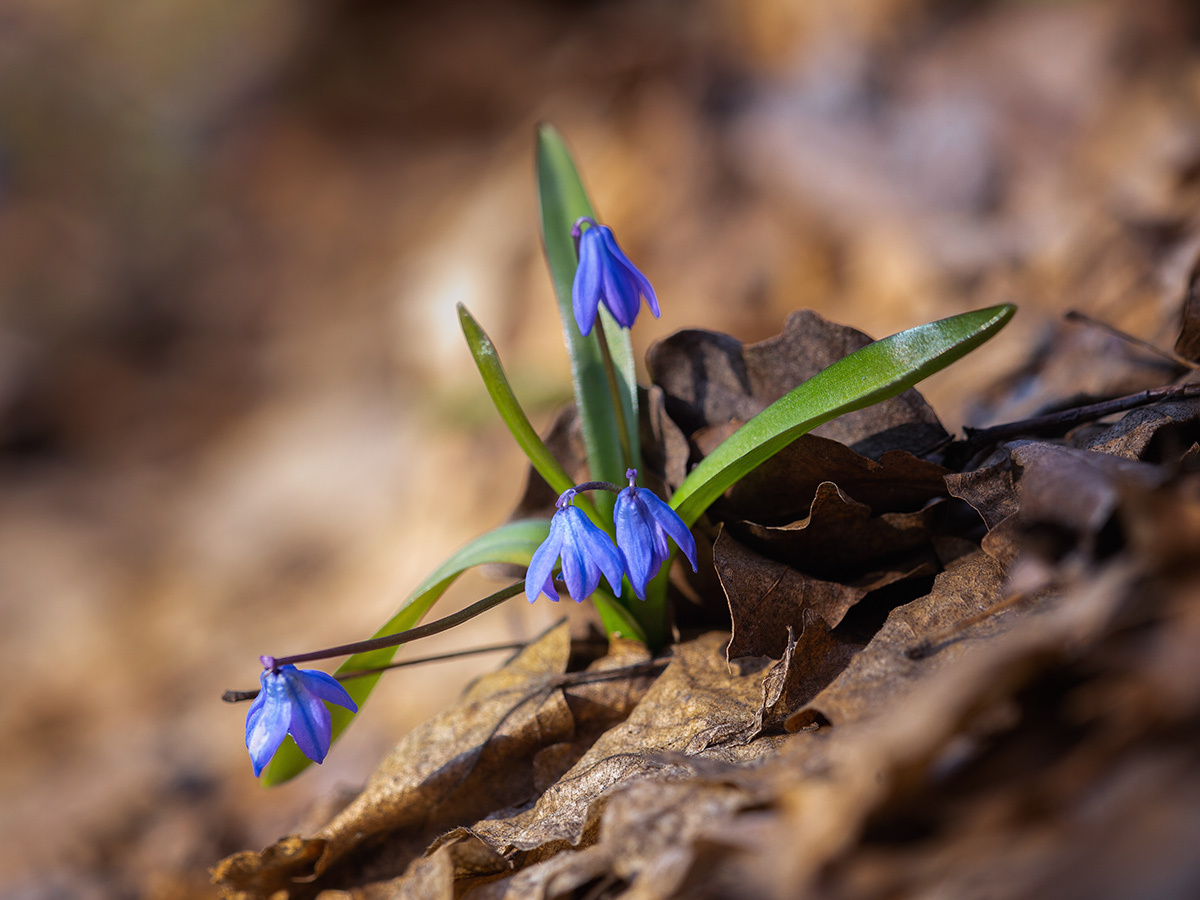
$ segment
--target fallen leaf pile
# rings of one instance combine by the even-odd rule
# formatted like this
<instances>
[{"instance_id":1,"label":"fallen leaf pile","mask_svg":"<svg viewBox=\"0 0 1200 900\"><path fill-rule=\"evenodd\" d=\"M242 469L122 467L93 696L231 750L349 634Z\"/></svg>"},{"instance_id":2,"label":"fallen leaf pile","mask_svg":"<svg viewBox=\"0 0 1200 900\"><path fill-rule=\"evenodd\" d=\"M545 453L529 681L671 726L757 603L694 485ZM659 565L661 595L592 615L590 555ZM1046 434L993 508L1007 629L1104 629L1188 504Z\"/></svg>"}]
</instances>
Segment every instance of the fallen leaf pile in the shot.
<instances>
[{"instance_id":1,"label":"fallen leaf pile","mask_svg":"<svg viewBox=\"0 0 1200 900\"><path fill-rule=\"evenodd\" d=\"M678 582L679 640L656 660L637 645L616 640L599 659L575 653L565 625L549 632L446 711L403 739L354 801L311 837L287 837L262 853L237 853L213 871L227 898L307 897L332 888L359 897L562 898L1004 896L1177 896L1200 877L1192 848L1200 827L1200 675L1197 547L1200 543L1200 401L1165 402L1077 428L1061 440L1021 438L982 448L951 440L921 396L913 390L886 403L843 417L803 437L726 494L697 528L711 562L695 580ZM646 425L659 475L669 487L722 436L815 371L866 342L866 336L806 312L793 315L782 335L752 346L709 332L683 331L652 348ZM570 417L555 425L558 446L570 448ZM713 593L728 604L724 618L713 615Z\"/></svg>"}]
</instances>

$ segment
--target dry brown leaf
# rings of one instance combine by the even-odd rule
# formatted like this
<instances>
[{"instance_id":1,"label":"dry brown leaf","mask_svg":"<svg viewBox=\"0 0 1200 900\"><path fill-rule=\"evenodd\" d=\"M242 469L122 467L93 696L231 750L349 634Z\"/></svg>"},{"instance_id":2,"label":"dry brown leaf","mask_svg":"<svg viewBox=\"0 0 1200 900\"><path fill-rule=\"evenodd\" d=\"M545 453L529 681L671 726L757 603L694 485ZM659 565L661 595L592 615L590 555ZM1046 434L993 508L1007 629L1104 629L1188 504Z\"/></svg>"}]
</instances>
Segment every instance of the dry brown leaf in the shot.
<instances>
[{"instance_id":1,"label":"dry brown leaf","mask_svg":"<svg viewBox=\"0 0 1200 900\"><path fill-rule=\"evenodd\" d=\"M790 732L820 721L840 725L876 714L911 691L916 681L930 670L929 655L935 655L940 663L965 651L964 639L977 636L977 630L958 631L960 625L999 603L1004 572L1001 567L981 550L951 563L935 580L931 594L891 611L883 627L830 685L786 721L786 727ZM975 627L985 635L997 627L999 619L988 619ZM935 654L920 654L930 641Z\"/></svg>"},{"instance_id":2,"label":"dry brown leaf","mask_svg":"<svg viewBox=\"0 0 1200 900\"><path fill-rule=\"evenodd\" d=\"M1188 359L1200 362L1200 258L1197 258L1191 270L1181 308L1181 317L1180 332L1174 347L1175 352Z\"/></svg>"},{"instance_id":3,"label":"dry brown leaf","mask_svg":"<svg viewBox=\"0 0 1200 900\"><path fill-rule=\"evenodd\" d=\"M789 524L773 527L752 522L729 521L728 528L746 545L808 573L830 577L871 568L875 560L892 559L927 548L931 541L933 525L942 511L939 500L916 512L873 515L870 507L850 497L831 481L818 485L807 517Z\"/></svg>"},{"instance_id":4,"label":"dry brown leaf","mask_svg":"<svg viewBox=\"0 0 1200 900\"><path fill-rule=\"evenodd\" d=\"M1095 535L1105 526L1117 508L1123 488L1150 489L1164 482L1167 476L1165 472L1150 465L1098 452L1079 450L1045 442L1014 442L1010 447L1013 462L1020 470L1017 488L1020 505L1020 519L1023 525L1045 524L1057 526L1079 535Z\"/></svg>"},{"instance_id":5,"label":"dry brown leaf","mask_svg":"<svg viewBox=\"0 0 1200 900\"><path fill-rule=\"evenodd\" d=\"M1072 443L1081 449L1105 453L1127 459L1158 463L1172 463L1178 461L1183 455L1200 437L1200 400L1186 400L1158 404L1128 412L1115 424L1072 433Z\"/></svg>"},{"instance_id":6,"label":"dry brown leaf","mask_svg":"<svg viewBox=\"0 0 1200 900\"><path fill-rule=\"evenodd\" d=\"M829 627L815 612L805 610L803 630L797 639L789 629L787 646L782 658L771 667L763 681L763 699L761 707L743 740L751 740L762 734L786 730L786 723L791 714L818 695L846 666L861 647L835 639Z\"/></svg>"},{"instance_id":7,"label":"dry brown leaf","mask_svg":"<svg viewBox=\"0 0 1200 900\"><path fill-rule=\"evenodd\" d=\"M950 495L964 500L978 512L989 529L1017 513L1019 506L1012 470L1012 464L1008 450L1002 447L997 449L976 467L966 472L948 474L945 479Z\"/></svg>"},{"instance_id":8,"label":"dry brown leaf","mask_svg":"<svg viewBox=\"0 0 1200 900\"><path fill-rule=\"evenodd\" d=\"M945 468L900 450L887 451L875 460L859 454L839 442L810 433L802 436L745 476L730 489L726 509L734 516L770 525L781 524L806 515L817 487L823 482L833 482L854 499L869 506L876 513L919 510L931 499L946 495Z\"/></svg>"},{"instance_id":9,"label":"dry brown leaf","mask_svg":"<svg viewBox=\"0 0 1200 900\"><path fill-rule=\"evenodd\" d=\"M728 648L729 660L745 657L781 657L787 645L789 630L802 631L805 611L811 610L832 627L841 622L847 611L871 592L909 578L932 574L932 568L919 562L907 569L866 574L853 584L825 581L805 575L788 565L771 560L749 550L723 531L714 545L714 561L728 602L733 624L733 635Z\"/></svg>"}]
</instances>

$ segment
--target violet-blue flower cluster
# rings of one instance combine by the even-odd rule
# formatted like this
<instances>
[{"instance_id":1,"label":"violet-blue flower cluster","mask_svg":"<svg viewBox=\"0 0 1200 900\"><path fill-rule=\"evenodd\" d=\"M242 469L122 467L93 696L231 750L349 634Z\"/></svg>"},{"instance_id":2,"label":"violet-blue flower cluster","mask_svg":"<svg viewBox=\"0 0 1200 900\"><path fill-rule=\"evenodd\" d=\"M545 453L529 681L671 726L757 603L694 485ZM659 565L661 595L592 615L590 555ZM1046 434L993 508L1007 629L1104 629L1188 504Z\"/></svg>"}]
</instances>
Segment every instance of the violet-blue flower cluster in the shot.
<instances>
[{"instance_id":1,"label":"violet-blue flower cluster","mask_svg":"<svg viewBox=\"0 0 1200 900\"><path fill-rule=\"evenodd\" d=\"M629 469L625 472L629 483L618 495L614 509L614 520L618 546L624 555L626 572L638 598L644 600L647 585L670 555L667 537L673 539L692 565L693 571L697 571L695 540L687 526L672 508L651 491L636 486L637 470Z\"/></svg>"},{"instance_id":2,"label":"violet-blue flower cluster","mask_svg":"<svg viewBox=\"0 0 1200 900\"><path fill-rule=\"evenodd\" d=\"M596 591L602 573L616 595L620 597L622 576L627 574L638 598L645 600L647 584L670 557L668 537L672 539L697 571L695 540L688 528L671 507L650 491L636 486L636 469L625 472L630 485L619 493L613 510L617 544L579 509L571 505L577 490L569 489L560 495L547 539L533 554L526 578L525 591L531 603L543 594L555 602L559 599L552 573L557 561L562 560L561 575L571 597L578 603Z\"/></svg>"},{"instance_id":3,"label":"violet-blue flower cluster","mask_svg":"<svg viewBox=\"0 0 1200 900\"><path fill-rule=\"evenodd\" d=\"M561 557L561 574L571 597L579 601L596 591L602 573L615 593L620 595L622 576L624 572L624 558L607 534L593 524L584 512L571 504L577 491L570 489L560 494L547 538L533 554L526 576L526 593L531 602L542 592L553 601L558 601L559 597L553 583L552 570Z\"/></svg>"},{"instance_id":4,"label":"violet-blue flower cluster","mask_svg":"<svg viewBox=\"0 0 1200 900\"><path fill-rule=\"evenodd\" d=\"M618 245L610 228L597 223L588 216L576 220L571 233L578 243L578 264L573 282L572 295L573 312L580 331L585 336L591 333L601 301L619 325L627 329L632 327L639 311L643 296L655 318L661 314L654 290L648 280L632 263Z\"/></svg>"},{"instance_id":5,"label":"violet-blue flower cluster","mask_svg":"<svg viewBox=\"0 0 1200 900\"><path fill-rule=\"evenodd\" d=\"M286 736L290 733L304 756L320 764L328 753L332 738L332 717L325 703L334 703L357 713L356 704L338 681L326 673L316 670L299 670L293 665L276 666L272 657L261 657L265 668L260 677L261 690L248 712L246 723L246 745L257 777L276 752Z\"/></svg>"}]
</instances>

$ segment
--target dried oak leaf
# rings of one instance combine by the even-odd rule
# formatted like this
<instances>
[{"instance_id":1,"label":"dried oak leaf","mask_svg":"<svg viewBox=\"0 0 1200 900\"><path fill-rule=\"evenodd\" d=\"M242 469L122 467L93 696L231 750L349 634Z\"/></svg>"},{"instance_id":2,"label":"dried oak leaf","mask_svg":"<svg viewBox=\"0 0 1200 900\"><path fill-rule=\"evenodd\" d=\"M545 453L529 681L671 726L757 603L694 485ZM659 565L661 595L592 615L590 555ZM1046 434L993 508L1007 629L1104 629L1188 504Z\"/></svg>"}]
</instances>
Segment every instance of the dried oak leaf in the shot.
<instances>
[{"instance_id":1,"label":"dried oak leaf","mask_svg":"<svg viewBox=\"0 0 1200 900\"><path fill-rule=\"evenodd\" d=\"M961 473L948 474L945 479L949 494L965 501L978 512L990 530L1006 519L1016 514L1019 508L1010 455L1006 447L997 448L975 468Z\"/></svg>"},{"instance_id":2,"label":"dried oak leaf","mask_svg":"<svg viewBox=\"0 0 1200 900\"><path fill-rule=\"evenodd\" d=\"M913 659L906 651L913 641L928 640L968 614L973 603L963 604L957 594L975 582L995 598L994 564L981 554L955 571L948 570L930 597L897 611L877 637L879 647L864 650L809 708L829 710L835 718L834 727L798 737L783 747L780 758L765 765L761 774L780 787L773 808L779 811L766 826L746 816L727 825L725 839L737 852L721 861L723 884L740 884L741 895L760 897L824 896L817 882L861 840L869 819L894 805L914 812L914 791L937 791L940 778L959 761L987 747L975 736L1010 720L1012 698L1060 660L1070 657L1109 625L1128 584L1128 571L1107 571L1042 611L1030 605L972 625L935 652ZM919 844L904 844L905 852L919 850ZM858 680L862 690L849 689Z\"/></svg>"},{"instance_id":3,"label":"dried oak leaf","mask_svg":"<svg viewBox=\"0 0 1200 900\"><path fill-rule=\"evenodd\" d=\"M834 482L824 482L818 485L807 517L778 527L752 521L727 523L730 530L746 545L805 572L835 578L839 574L871 568L874 560L891 559L926 548L933 537L933 527L941 510L941 501L936 500L916 512L873 515L871 507L849 496Z\"/></svg>"},{"instance_id":4,"label":"dried oak leaf","mask_svg":"<svg viewBox=\"0 0 1200 900\"><path fill-rule=\"evenodd\" d=\"M670 664L625 721L604 733L578 762L530 806L496 814L451 833L430 847L429 859L449 853L444 847L480 841L507 860L514 873L475 884L479 873L468 872L451 858L434 863L416 862L397 886L397 893L409 892L409 878L428 878L435 868L442 881L425 895L450 897L470 884L473 896L484 898L558 897L600 878L619 884L637 881L648 896L667 896L691 868L694 852L689 843L720 828L721 821L754 799L740 786L737 765L770 756L782 738L766 738L739 746L727 739L743 731L761 705L761 675L731 673L722 651L728 635L714 632L677 646Z\"/></svg>"},{"instance_id":5,"label":"dried oak leaf","mask_svg":"<svg viewBox=\"0 0 1200 900\"><path fill-rule=\"evenodd\" d=\"M946 495L945 468L901 450L890 450L881 454L877 460L861 455L838 441L810 433L803 435L740 479L728 492L722 508L731 516L770 525L782 524L805 515L819 484L832 482L858 501L866 504L876 513L919 510L931 499ZM700 433L697 438L705 452L709 451L733 429L727 427Z\"/></svg>"},{"instance_id":6,"label":"dried oak leaf","mask_svg":"<svg viewBox=\"0 0 1200 900\"><path fill-rule=\"evenodd\" d=\"M964 630L960 627L1001 602L1004 571L1000 565L981 550L952 562L935 580L933 590L926 596L892 610L882 628L831 684L784 723L789 732L821 722L839 725L878 713L911 689L915 679L931 670L924 651L934 651L942 662L960 654L966 639L995 632L1003 617L991 617Z\"/></svg>"},{"instance_id":7,"label":"dried oak leaf","mask_svg":"<svg viewBox=\"0 0 1200 900\"><path fill-rule=\"evenodd\" d=\"M1200 437L1200 400L1183 400L1159 404L1130 411L1115 424L1078 430L1071 435L1072 443L1077 447L1129 459L1157 463L1175 463Z\"/></svg>"},{"instance_id":8,"label":"dried oak leaf","mask_svg":"<svg viewBox=\"0 0 1200 900\"><path fill-rule=\"evenodd\" d=\"M803 629L798 639L789 628L787 645L782 658L771 667L763 681L762 705L742 740L752 740L762 734L783 731L791 713L813 699L842 671L861 648L838 640L821 617L809 609L803 613Z\"/></svg>"},{"instance_id":9,"label":"dried oak leaf","mask_svg":"<svg viewBox=\"0 0 1200 900\"><path fill-rule=\"evenodd\" d=\"M1181 329L1174 348L1176 353L1194 361L1200 361L1200 258L1197 258L1191 271L1181 309Z\"/></svg>"},{"instance_id":10,"label":"dried oak leaf","mask_svg":"<svg viewBox=\"0 0 1200 900\"><path fill-rule=\"evenodd\" d=\"M747 420L799 384L846 355L869 344L872 340L860 331L830 322L810 309L790 314L781 335L748 346L726 335L698 330L683 330L651 346L646 358L652 381L663 389L665 409L688 437L707 426ZM877 458L890 449L920 453L947 437L937 417L917 391L911 389L896 397L871 407L848 414L817 428L814 433L840 442L868 458Z\"/></svg>"},{"instance_id":11,"label":"dried oak leaf","mask_svg":"<svg viewBox=\"0 0 1200 900\"><path fill-rule=\"evenodd\" d=\"M473 830L511 859L514 852L541 854L591 841L605 792L620 781L637 777L664 777L692 772L691 757L706 755L721 758L728 752L736 758L752 757L768 749L740 750L716 749L714 741L751 721L759 705L761 675L731 673L722 652L729 635L713 632L675 647L670 664L625 720L606 731L562 778L548 788L531 808L518 811L507 818L490 818L475 825Z\"/></svg>"},{"instance_id":12,"label":"dried oak leaf","mask_svg":"<svg viewBox=\"0 0 1200 900\"><path fill-rule=\"evenodd\" d=\"M650 385L642 399L642 418L641 439L644 460L649 470L661 473L666 484L671 491L676 490L686 477L691 459L691 449L686 435L666 411L665 392L657 385Z\"/></svg>"},{"instance_id":13,"label":"dried oak leaf","mask_svg":"<svg viewBox=\"0 0 1200 900\"><path fill-rule=\"evenodd\" d=\"M1119 505L1122 490L1129 488L1150 489L1163 483L1169 475L1164 470L1147 464L1093 451L1080 450L1046 442L1015 442L1009 445L1012 461L1020 469L1016 484L1020 504L1019 517L1024 526L1039 524L1056 526L1079 535L1095 535L1106 525Z\"/></svg>"},{"instance_id":14,"label":"dried oak leaf","mask_svg":"<svg viewBox=\"0 0 1200 900\"><path fill-rule=\"evenodd\" d=\"M781 657L787 645L789 629L797 631L803 629L805 612L811 610L832 627L839 623L849 609L873 591L905 579L934 573L930 564L918 563L904 568L866 574L850 584L821 580L804 574L792 567L754 553L722 530L714 545L714 563L728 602L733 624L733 635L728 647L729 660L745 657Z\"/></svg>"}]
</instances>

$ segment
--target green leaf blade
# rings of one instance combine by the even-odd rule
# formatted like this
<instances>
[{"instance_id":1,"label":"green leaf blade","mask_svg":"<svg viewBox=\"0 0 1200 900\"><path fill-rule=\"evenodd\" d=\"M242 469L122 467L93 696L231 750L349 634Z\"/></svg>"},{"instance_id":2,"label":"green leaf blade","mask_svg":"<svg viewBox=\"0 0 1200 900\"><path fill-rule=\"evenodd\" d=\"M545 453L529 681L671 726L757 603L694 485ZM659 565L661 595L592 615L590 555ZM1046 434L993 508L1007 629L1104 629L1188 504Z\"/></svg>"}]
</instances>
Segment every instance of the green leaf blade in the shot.
<instances>
[{"instance_id":1,"label":"green leaf blade","mask_svg":"<svg viewBox=\"0 0 1200 900\"><path fill-rule=\"evenodd\" d=\"M451 584L468 568L491 563L528 564L533 552L546 539L549 529L549 519L529 519L506 524L482 535L458 550L421 582L396 612L372 637L379 637L397 633L416 626ZM279 749L262 776L263 785L272 786L290 780L311 764L289 737ZM336 671L342 673L387 665L400 648L394 646L350 656ZM344 687L360 708L372 691L380 674L345 681ZM340 707L331 706L334 743L356 715Z\"/></svg>"},{"instance_id":2,"label":"green leaf blade","mask_svg":"<svg viewBox=\"0 0 1200 900\"><path fill-rule=\"evenodd\" d=\"M502 419L535 469L556 492L560 493L574 486L572 479L537 434L517 399L507 379L494 343L462 303L458 303L457 309L462 329L475 362L490 396Z\"/></svg>"},{"instance_id":3,"label":"green leaf blade","mask_svg":"<svg viewBox=\"0 0 1200 900\"><path fill-rule=\"evenodd\" d=\"M944 319L913 328L873 343L830 365L759 413L703 459L678 488L670 502L689 527L733 483L806 432L838 416L889 399L964 356L997 333L1012 318L1016 307L1006 304Z\"/></svg>"}]
</instances>

